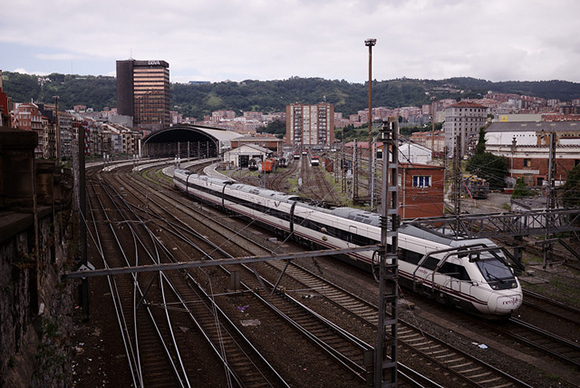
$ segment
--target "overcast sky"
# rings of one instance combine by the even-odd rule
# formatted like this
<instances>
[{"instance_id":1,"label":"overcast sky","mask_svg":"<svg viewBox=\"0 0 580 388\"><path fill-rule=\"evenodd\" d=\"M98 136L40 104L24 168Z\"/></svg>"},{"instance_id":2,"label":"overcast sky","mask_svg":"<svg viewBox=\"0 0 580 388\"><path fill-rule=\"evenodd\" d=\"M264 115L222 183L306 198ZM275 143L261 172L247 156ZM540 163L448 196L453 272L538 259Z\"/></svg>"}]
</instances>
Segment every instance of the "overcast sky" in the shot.
<instances>
[{"instance_id":1,"label":"overcast sky","mask_svg":"<svg viewBox=\"0 0 580 388\"><path fill-rule=\"evenodd\" d=\"M399 78L440 79L459 76L466 76L495 81L518 80L562 80L580 82L580 0L225 0L19 0L3 2L0 12L0 70L40 74L56 73L115 76L116 60L133 58L140 60L166 60L170 65L171 82L206 81L279 80L295 76L345 80L358 83L368 81L368 49L363 42L368 38L378 39L373 51L373 78L379 80Z\"/></svg>"}]
</instances>

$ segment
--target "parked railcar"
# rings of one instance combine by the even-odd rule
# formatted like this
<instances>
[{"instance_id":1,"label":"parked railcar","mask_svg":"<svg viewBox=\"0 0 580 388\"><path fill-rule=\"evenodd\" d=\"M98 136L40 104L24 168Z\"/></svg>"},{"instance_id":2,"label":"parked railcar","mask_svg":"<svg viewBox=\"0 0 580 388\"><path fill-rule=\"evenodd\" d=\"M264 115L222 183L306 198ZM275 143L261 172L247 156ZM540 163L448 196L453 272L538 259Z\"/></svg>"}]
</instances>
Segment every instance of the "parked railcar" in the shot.
<instances>
[{"instance_id":1,"label":"parked railcar","mask_svg":"<svg viewBox=\"0 0 580 388\"><path fill-rule=\"evenodd\" d=\"M490 191L489 183L486 180L475 175L463 174L463 181L462 192L466 194L474 199L487 199Z\"/></svg>"},{"instance_id":2,"label":"parked railcar","mask_svg":"<svg viewBox=\"0 0 580 388\"><path fill-rule=\"evenodd\" d=\"M252 171L255 171L259 169L261 162L262 164L261 158L255 157L248 161L248 169Z\"/></svg>"},{"instance_id":3,"label":"parked railcar","mask_svg":"<svg viewBox=\"0 0 580 388\"><path fill-rule=\"evenodd\" d=\"M399 263L399 278L401 282L441 302L490 318L507 317L522 304L522 290L518 280L500 248L488 239L453 239L409 225L402 225L398 234L398 245L401 252ZM319 208L303 202L300 197L215 178L189 173L183 170L175 170L174 178L175 186L200 200L213 204L226 211L236 213L301 242L331 249L344 249L353 247L380 244L380 226L378 214L345 207L330 209ZM373 266L371 251L349 255L354 263L368 267Z\"/></svg>"},{"instance_id":4,"label":"parked railcar","mask_svg":"<svg viewBox=\"0 0 580 388\"><path fill-rule=\"evenodd\" d=\"M262 162L262 170L260 171L267 173L275 172L276 168L276 159L272 158L268 158Z\"/></svg>"}]
</instances>

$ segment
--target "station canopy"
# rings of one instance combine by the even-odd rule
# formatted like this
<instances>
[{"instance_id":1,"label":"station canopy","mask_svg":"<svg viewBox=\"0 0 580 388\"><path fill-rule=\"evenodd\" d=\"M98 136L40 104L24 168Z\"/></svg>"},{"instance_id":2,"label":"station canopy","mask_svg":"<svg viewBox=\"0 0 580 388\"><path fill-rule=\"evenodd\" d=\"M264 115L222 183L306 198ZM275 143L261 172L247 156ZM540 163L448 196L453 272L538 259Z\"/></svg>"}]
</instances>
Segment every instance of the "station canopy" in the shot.
<instances>
[{"instance_id":1,"label":"station canopy","mask_svg":"<svg viewBox=\"0 0 580 388\"><path fill-rule=\"evenodd\" d=\"M163 153L173 154L175 151L177 144L181 145L181 152L185 149L187 144L193 147L209 151L203 153L207 156L215 156L224 152L231 148L231 140L243 136L238 133L218 128L187 124L179 124L162 130L151 133L150 135L143 139L143 145L146 151L145 154L159 156Z\"/></svg>"}]
</instances>

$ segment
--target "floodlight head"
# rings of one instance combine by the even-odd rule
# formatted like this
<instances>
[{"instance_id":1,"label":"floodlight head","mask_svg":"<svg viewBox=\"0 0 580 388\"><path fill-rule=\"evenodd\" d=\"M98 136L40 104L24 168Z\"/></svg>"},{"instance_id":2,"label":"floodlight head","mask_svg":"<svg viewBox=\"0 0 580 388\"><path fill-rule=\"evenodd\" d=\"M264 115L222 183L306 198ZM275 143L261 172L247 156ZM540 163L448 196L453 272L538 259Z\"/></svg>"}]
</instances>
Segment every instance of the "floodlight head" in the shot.
<instances>
[{"instance_id":1,"label":"floodlight head","mask_svg":"<svg viewBox=\"0 0 580 388\"><path fill-rule=\"evenodd\" d=\"M365 40L365 45L367 46L371 46L371 47L376 45L376 40L377 39L371 38Z\"/></svg>"}]
</instances>

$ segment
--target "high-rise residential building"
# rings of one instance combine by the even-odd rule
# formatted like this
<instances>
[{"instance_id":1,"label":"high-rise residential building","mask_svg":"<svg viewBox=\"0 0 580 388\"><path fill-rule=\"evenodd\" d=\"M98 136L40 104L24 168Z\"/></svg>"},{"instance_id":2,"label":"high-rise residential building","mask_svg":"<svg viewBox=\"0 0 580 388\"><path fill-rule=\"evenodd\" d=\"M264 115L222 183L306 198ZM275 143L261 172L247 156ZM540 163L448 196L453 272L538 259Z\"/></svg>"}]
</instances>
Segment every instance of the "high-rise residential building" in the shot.
<instances>
[{"instance_id":1,"label":"high-rise residential building","mask_svg":"<svg viewBox=\"0 0 580 388\"><path fill-rule=\"evenodd\" d=\"M133 117L133 127L154 130L168 127L170 123L170 94L169 65L166 61L158 60L138 60L131 59L117 61L117 106L118 114Z\"/></svg>"},{"instance_id":2,"label":"high-rise residential building","mask_svg":"<svg viewBox=\"0 0 580 388\"><path fill-rule=\"evenodd\" d=\"M328 103L322 103L314 105L309 105L297 103L286 106L286 144L293 145L297 147L305 147L331 145L334 141L334 106Z\"/></svg>"},{"instance_id":3,"label":"high-rise residential building","mask_svg":"<svg viewBox=\"0 0 580 388\"><path fill-rule=\"evenodd\" d=\"M471 102L459 102L446 108L445 113L445 120L443 128L445 135L445 144L449 154L454 155L457 141L457 136L461 136L460 142L461 146L458 155L461 157L474 151L478 141L480 128L485 127L487 120L487 109L485 106Z\"/></svg>"}]
</instances>

